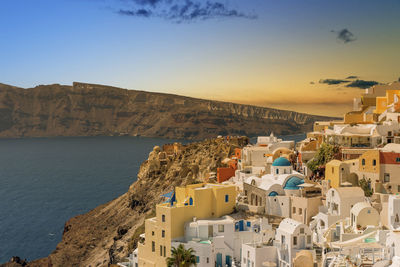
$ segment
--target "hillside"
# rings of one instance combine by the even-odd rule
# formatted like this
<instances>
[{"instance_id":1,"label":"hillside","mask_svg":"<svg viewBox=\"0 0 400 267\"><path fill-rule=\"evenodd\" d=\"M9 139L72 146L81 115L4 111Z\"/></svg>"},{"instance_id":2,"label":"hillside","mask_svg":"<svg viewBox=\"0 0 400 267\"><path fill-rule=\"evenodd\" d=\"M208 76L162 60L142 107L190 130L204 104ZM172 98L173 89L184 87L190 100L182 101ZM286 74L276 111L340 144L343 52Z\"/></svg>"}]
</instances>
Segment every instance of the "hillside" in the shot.
<instances>
[{"instance_id":1,"label":"hillside","mask_svg":"<svg viewBox=\"0 0 400 267\"><path fill-rule=\"evenodd\" d=\"M104 135L109 136L122 135L190 139L198 140L223 135L241 135L252 136L268 134L272 130L279 135L299 133L311 130L313 121L331 119L326 117L268 108L192 98L183 96L122 89L108 86L79 83L73 83L73 86L57 85L43 85L32 88L26 89L0 84L0 137L32 137L55 136L89 136Z\"/></svg>"},{"instance_id":2,"label":"hillside","mask_svg":"<svg viewBox=\"0 0 400 267\"><path fill-rule=\"evenodd\" d=\"M159 156L159 146L150 152L147 160L142 163L138 175L138 180L131 185L127 193L82 215L72 218L65 223L62 240L48 257L28 263L29 267L50 266L108 266L112 263L123 261L125 256L131 251L140 232L135 232L144 222L145 217L153 216L155 204L163 201L161 195L172 191L176 186L190 184L203 181L208 178L209 172L215 172L217 167L221 166L221 160L233 153L235 147L244 147L249 141L245 138L233 138L228 142L218 139L211 139L200 142L191 143L183 147L180 153L167 156L167 160L161 163ZM22 266L20 264L8 263L1 265L0 267ZM19 255L22 259L25 255Z\"/></svg>"}]
</instances>

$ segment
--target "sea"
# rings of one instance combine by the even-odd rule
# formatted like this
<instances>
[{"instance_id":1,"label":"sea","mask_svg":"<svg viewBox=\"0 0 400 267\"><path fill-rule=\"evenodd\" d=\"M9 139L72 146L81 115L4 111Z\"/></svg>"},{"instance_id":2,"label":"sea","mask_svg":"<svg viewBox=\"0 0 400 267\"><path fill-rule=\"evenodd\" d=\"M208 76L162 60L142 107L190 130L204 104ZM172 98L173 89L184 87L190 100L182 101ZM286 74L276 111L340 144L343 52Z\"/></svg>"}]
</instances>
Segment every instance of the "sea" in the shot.
<instances>
[{"instance_id":1,"label":"sea","mask_svg":"<svg viewBox=\"0 0 400 267\"><path fill-rule=\"evenodd\" d=\"M184 143L188 141L155 138L135 137L56 137L49 138L0 139L0 263L6 262L13 256L18 256L24 259L31 260L45 257L55 249L57 244L61 240L64 224L70 218L87 212L98 206L116 198L127 191L130 185L135 181L141 163L147 159L149 153L155 145L161 145L178 141ZM304 139L305 135L281 136L285 140L294 140L298 141Z\"/></svg>"}]
</instances>

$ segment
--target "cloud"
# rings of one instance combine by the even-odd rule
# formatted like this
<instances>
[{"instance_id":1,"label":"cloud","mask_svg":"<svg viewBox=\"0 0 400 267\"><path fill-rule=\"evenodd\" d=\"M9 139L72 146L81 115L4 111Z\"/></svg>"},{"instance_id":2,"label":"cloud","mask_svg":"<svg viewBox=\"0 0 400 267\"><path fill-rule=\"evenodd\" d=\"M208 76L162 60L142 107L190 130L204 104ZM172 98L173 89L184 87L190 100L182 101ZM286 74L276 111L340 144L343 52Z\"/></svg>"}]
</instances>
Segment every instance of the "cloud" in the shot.
<instances>
[{"instance_id":1,"label":"cloud","mask_svg":"<svg viewBox=\"0 0 400 267\"><path fill-rule=\"evenodd\" d=\"M122 15L131 16L144 17L148 17L152 16L152 11L147 9L130 10L126 10L120 9L118 12L118 14Z\"/></svg>"},{"instance_id":2,"label":"cloud","mask_svg":"<svg viewBox=\"0 0 400 267\"><path fill-rule=\"evenodd\" d=\"M132 0L132 2L136 3L138 5L146 5L153 6L153 7L162 2L162 0Z\"/></svg>"},{"instance_id":3,"label":"cloud","mask_svg":"<svg viewBox=\"0 0 400 267\"><path fill-rule=\"evenodd\" d=\"M339 79L321 79L319 82L319 83L331 85L335 85L349 82L350 81Z\"/></svg>"},{"instance_id":4,"label":"cloud","mask_svg":"<svg viewBox=\"0 0 400 267\"><path fill-rule=\"evenodd\" d=\"M356 40L356 38L354 34L347 29L345 27L344 29L337 31L332 30L331 32L336 33L337 35L337 40L342 41L340 42L347 43L352 42Z\"/></svg>"},{"instance_id":5,"label":"cloud","mask_svg":"<svg viewBox=\"0 0 400 267\"><path fill-rule=\"evenodd\" d=\"M138 17L156 17L165 19L177 23L188 22L218 18L237 18L256 19L258 16L245 13L233 8L229 7L225 4L217 1L187 0L129 0L130 6L118 10L117 14Z\"/></svg>"},{"instance_id":6,"label":"cloud","mask_svg":"<svg viewBox=\"0 0 400 267\"><path fill-rule=\"evenodd\" d=\"M364 89L368 88L375 85L379 84L379 83L375 81L370 81L360 80L356 79L358 80L353 81L345 86L348 87L352 87Z\"/></svg>"},{"instance_id":7,"label":"cloud","mask_svg":"<svg viewBox=\"0 0 400 267\"><path fill-rule=\"evenodd\" d=\"M357 79L358 77L359 76L350 75L352 76L349 76L345 79Z\"/></svg>"}]
</instances>

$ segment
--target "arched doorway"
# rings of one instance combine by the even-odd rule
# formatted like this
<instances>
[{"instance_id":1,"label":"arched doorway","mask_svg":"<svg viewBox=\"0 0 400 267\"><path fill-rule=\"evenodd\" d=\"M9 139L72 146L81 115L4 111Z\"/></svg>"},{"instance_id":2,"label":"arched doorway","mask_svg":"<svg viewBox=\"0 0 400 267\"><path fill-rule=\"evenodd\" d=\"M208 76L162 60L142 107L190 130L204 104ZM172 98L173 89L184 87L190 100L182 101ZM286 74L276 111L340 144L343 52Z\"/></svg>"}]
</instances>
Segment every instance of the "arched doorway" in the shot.
<instances>
[{"instance_id":1,"label":"arched doorway","mask_svg":"<svg viewBox=\"0 0 400 267\"><path fill-rule=\"evenodd\" d=\"M355 173L350 173L348 180L348 183L349 181L352 185L353 186L358 186L358 181L359 179L357 174Z\"/></svg>"}]
</instances>

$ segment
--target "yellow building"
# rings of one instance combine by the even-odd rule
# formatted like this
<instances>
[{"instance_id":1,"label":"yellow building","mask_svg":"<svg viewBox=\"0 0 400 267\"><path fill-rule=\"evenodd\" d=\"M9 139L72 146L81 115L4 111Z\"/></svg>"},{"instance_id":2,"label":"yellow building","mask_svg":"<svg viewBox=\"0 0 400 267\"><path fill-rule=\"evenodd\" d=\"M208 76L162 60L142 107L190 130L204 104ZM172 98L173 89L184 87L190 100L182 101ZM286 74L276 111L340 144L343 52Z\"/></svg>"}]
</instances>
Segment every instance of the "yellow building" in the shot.
<instances>
[{"instance_id":1,"label":"yellow building","mask_svg":"<svg viewBox=\"0 0 400 267\"><path fill-rule=\"evenodd\" d=\"M156 206L156 217L145 220L145 238L144 243L138 243L138 260L139 266L166 266L166 258L171 256L171 240L178 240L184 236L184 223L191 221L195 218L199 219L216 218L232 213L236 203L237 190L235 185L209 184L196 184L183 187L176 187L175 194L176 201L172 203L164 203Z\"/></svg>"},{"instance_id":2,"label":"yellow building","mask_svg":"<svg viewBox=\"0 0 400 267\"><path fill-rule=\"evenodd\" d=\"M337 160L333 160L327 163L325 167L325 180L330 180L330 187L337 188L343 186L349 186L345 183L349 183L353 186L358 186L358 175L357 173L359 164L358 163L358 158L353 160L349 160L343 161Z\"/></svg>"},{"instance_id":3,"label":"yellow building","mask_svg":"<svg viewBox=\"0 0 400 267\"><path fill-rule=\"evenodd\" d=\"M387 110L390 105L394 104L395 100L395 96L399 97L400 93L400 90L387 90L386 92L386 96L376 98L376 108L374 112L380 114L381 114Z\"/></svg>"}]
</instances>

